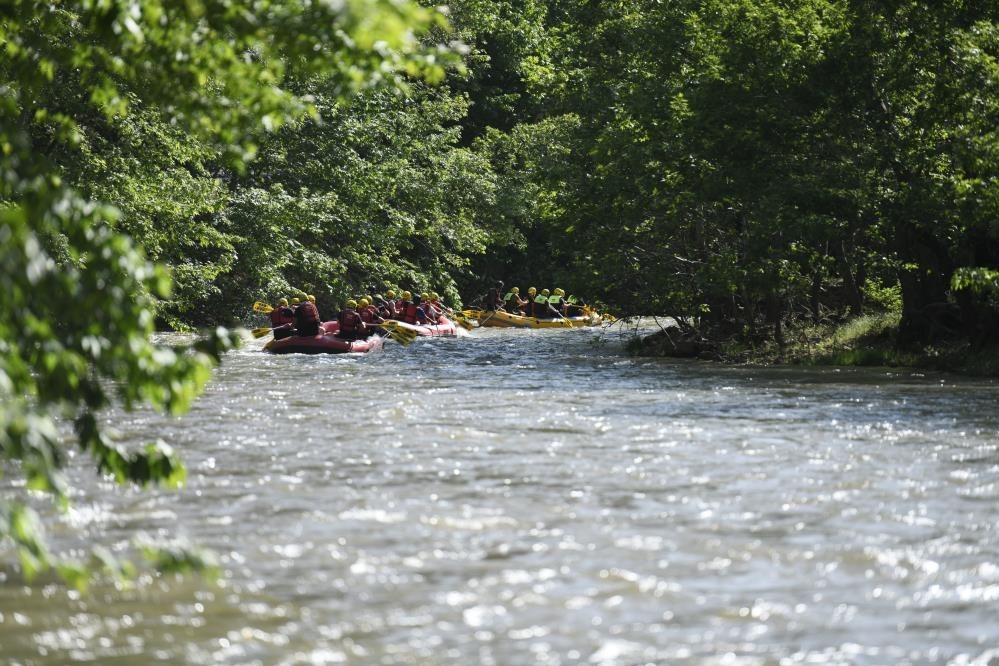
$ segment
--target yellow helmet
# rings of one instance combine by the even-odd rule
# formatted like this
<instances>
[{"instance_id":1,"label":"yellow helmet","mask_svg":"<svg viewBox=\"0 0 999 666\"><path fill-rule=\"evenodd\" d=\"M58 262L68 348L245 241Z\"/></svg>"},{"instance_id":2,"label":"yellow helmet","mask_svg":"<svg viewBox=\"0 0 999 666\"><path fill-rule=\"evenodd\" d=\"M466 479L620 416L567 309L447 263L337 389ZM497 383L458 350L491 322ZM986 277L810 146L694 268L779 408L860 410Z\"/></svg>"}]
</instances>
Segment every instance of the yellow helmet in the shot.
<instances>
[{"instance_id":1,"label":"yellow helmet","mask_svg":"<svg viewBox=\"0 0 999 666\"><path fill-rule=\"evenodd\" d=\"M431 300L436 301L438 301L440 297L439 296L437 292L431 292L430 295Z\"/></svg>"},{"instance_id":2,"label":"yellow helmet","mask_svg":"<svg viewBox=\"0 0 999 666\"><path fill-rule=\"evenodd\" d=\"M365 297L369 304L373 304L375 300L373 295L368 295Z\"/></svg>"},{"instance_id":3,"label":"yellow helmet","mask_svg":"<svg viewBox=\"0 0 999 666\"><path fill-rule=\"evenodd\" d=\"M430 298L430 296L428 292L425 292L420 295L421 300L429 300Z\"/></svg>"},{"instance_id":4,"label":"yellow helmet","mask_svg":"<svg viewBox=\"0 0 999 666\"><path fill-rule=\"evenodd\" d=\"M314 303L316 302L316 298L314 295L310 294L306 296L308 297L307 298L310 302Z\"/></svg>"},{"instance_id":5,"label":"yellow helmet","mask_svg":"<svg viewBox=\"0 0 999 666\"><path fill-rule=\"evenodd\" d=\"M406 301L408 301L412 299L412 295L410 291L403 291L401 295L401 298Z\"/></svg>"},{"instance_id":6,"label":"yellow helmet","mask_svg":"<svg viewBox=\"0 0 999 666\"><path fill-rule=\"evenodd\" d=\"M546 288L547 289L543 289L541 293L543 295L549 295L550 293L550 291Z\"/></svg>"},{"instance_id":7,"label":"yellow helmet","mask_svg":"<svg viewBox=\"0 0 999 666\"><path fill-rule=\"evenodd\" d=\"M281 306L288 306L289 303L287 298L280 298L278 302L280 307Z\"/></svg>"},{"instance_id":8,"label":"yellow helmet","mask_svg":"<svg viewBox=\"0 0 999 666\"><path fill-rule=\"evenodd\" d=\"M396 295L394 291L390 289L385 292L385 297L388 299L394 299Z\"/></svg>"},{"instance_id":9,"label":"yellow helmet","mask_svg":"<svg viewBox=\"0 0 999 666\"><path fill-rule=\"evenodd\" d=\"M353 299L349 299L346 303L346 307L352 309L353 309L357 307L357 302Z\"/></svg>"},{"instance_id":10,"label":"yellow helmet","mask_svg":"<svg viewBox=\"0 0 999 666\"><path fill-rule=\"evenodd\" d=\"M300 302L299 298L295 297L293 297L291 301L291 304L294 305L298 305Z\"/></svg>"},{"instance_id":11,"label":"yellow helmet","mask_svg":"<svg viewBox=\"0 0 999 666\"><path fill-rule=\"evenodd\" d=\"M528 289L528 293L531 295L533 295L537 293L537 291L536 287L533 287L533 286Z\"/></svg>"},{"instance_id":12,"label":"yellow helmet","mask_svg":"<svg viewBox=\"0 0 999 666\"><path fill-rule=\"evenodd\" d=\"M519 287L514 286L511 290L511 293L518 294L519 294Z\"/></svg>"},{"instance_id":13,"label":"yellow helmet","mask_svg":"<svg viewBox=\"0 0 999 666\"><path fill-rule=\"evenodd\" d=\"M367 307L370 303L370 301L365 297L366 298L361 298L358 304L361 308Z\"/></svg>"},{"instance_id":14,"label":"yellow helmet","mask_svg":"<svg viewBox=\"0 0 999 666\"><path fill-rule=\"evenodd\" d=\"M554 290L554 294L557 295L563 295L566 293L561 288L557 288Z\"/></svg>"}]
</instances>

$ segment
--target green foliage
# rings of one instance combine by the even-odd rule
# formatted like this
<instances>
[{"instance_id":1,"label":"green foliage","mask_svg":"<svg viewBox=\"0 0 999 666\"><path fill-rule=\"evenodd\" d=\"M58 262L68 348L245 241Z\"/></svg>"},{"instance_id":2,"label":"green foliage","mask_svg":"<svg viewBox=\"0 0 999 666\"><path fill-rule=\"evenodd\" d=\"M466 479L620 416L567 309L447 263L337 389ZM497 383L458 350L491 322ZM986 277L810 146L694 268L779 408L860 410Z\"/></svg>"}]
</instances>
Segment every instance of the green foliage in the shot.
<instances>
[{"instance_id":1,"label":"green foliage","mask_svg":"<svg viewBox=\"0 0 999 666\"><path fill-rule=\"evenodd\" d=\"M826 0L793 3L734 0L659 3L631 0L612 3L555 2L540 17L526 11L536 52L508 70L521 72L533 102L521 102L522 109L545 110L544 119L525 113L503 140L487 133L490 146L502 146L525 129L562 118L578 120L572 132L518 154L519 164L562 153L522 184L511 178L507 188L535 201L516 224L528 242L519 254L505 250L510 264L542 264L538 269L633 311L692 315L703 302L711 307L707 323L727 331L754 331L764 324L779 338L781 321L833 312L863 312L865 301L894 308L893 294L872 284L899 284L902 300L902 329L915 339L931 338L957 307L964 332L993 330L999 310L984 299L954 298L950 280L957 266L999 267L996 170L999 165L999 32L995 7L962 3L879 3ZM501 175L510 158L497 151L492 161Z\"/></svg>"},{"instance_id":2,"label":"green foliage","mask_svg":"<svg viewBox=\"0 0 999 666\"><path fill-rule=\"evenodd\" d=\"M453 274L468 264L468 256L485 250L485 223L495 200L496 185L487 163L469 149L460 147L455 122L465 114L465 101L443 88L434 90L414 83L405 97L385 92L364 93L344 107L320 81L307 87L325 121L318 127L289 128L273 134L264 144L266 149L243 177L233 180L229 203L217 223L219 229L235 238L236 263L214 283L230 297L242 293L243 304L266 294L284 293L295 284L318 296L321 312L342 304L344 298L392 283L446 293L456 301Z\"/></svg>"},{"instance_id":3,"label":"green foliage","mask_svg":"<svg viewBox=\"0 0 999 666\"><path fill-rule=\"evenodd\" d=\"M440 14L407 1L366 0L326 3L291 0L255 2L252 13L240 3L212 0L177 3L157 0L43 3L13 0L0 7L0 309L0 451L12 471L25 476L27 490L48 492L62 508L68 504L65 442L56 420L71 422L77 445L91 457L98 471L120 483L180 485L186 476L179 456L162 441L129 451L110 441L98 426L97 412L116 401L128 409L144 404L176 414L188 409L224 353L238 341L233 333L219 327L188 346L167 347L151 340L157 313L169 320L194 319L205 294L220 293L214 283L236 266L242 236L217 221L229 203L224 174L242 171L269 134L319 117L314 98L298 89L293 81L321 79L329 104L379 82L407 90L414 76L438 81L455 58L444 48L420 44L419 35L445 25ZM57 573L79 587L95 569L126 577L135 570L98 547L90 564L55 560L45 547L38 516L19 501L0 505L0 538L14 542L27 580L56 564ZM162 570L177 571L210 564L193 549L149 550L146 557ZM131 242L133 236L148 246L148 254ZM169 269L148 260L168 262Z\"/></svg>"},{"instance_id":4,"label":"green foliage","mask_svg":"<svg viewBox=\"0 0 999 666\"><path fill-rule=\"evenodd\" d=\"M900 285L896 284L889 285L877 279L869 278L864 285L864 292L865 296L868 300L884 310L891 313L900 313L902 309L902 294Z\"/></svg>"},{"instance_id":5,"label":"green foliage","mask_svg":"<svg viewBox=\"0 0 999 666\"><path fill-rule=\"evenodd\" d=\"M998 296L999 292L999 270L992 270L984 268L977 268L961 267L955 271L952 280L952 288L956 290L968 289L980 294Z\"/></svg>"}]
</instances>

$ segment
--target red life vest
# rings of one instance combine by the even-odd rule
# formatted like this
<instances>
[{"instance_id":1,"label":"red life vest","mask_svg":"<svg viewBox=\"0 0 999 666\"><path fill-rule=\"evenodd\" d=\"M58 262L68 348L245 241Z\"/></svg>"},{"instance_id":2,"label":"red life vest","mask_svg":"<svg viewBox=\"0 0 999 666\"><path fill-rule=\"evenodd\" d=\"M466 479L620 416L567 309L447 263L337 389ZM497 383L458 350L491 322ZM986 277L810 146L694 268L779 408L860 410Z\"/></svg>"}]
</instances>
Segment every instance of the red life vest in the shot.
<instances>
[{"instance_id":1,"label":"red life vest","mask_svg":"<svg viewBox=\"0 0 999 666\"><path fill-rule=\"evenodd\" d=\"M339 329L339 333L355 333L363 329L364 322L359 314L354 309L346 308L338 315Z\"/></svg>"},{"instance_id":2,"label":"red life vest","mask_svg":"<svg viewBox=\"0 0 999 666\"><path fill-rule=\"evenodd\" d=\"M375 323L375 319L379 316L377 308L373 306L369 306L357 311L362 321L366 324Z\"/></svg>"},{"instance_id":3,"label":"red life vest","mask_svg":"<svg viewBox=\"0 0 999 666\"><path fill-rule=\"evenodd\" d=\"M278 308L274 308L270 313L270 318L272 327L276 327L292 323L294 320L294 315L291 309L285 306L279 306Z\"/></svg>"},{"instance_id":4,"label":"red life vest","mask_svg":"<svg viewBox=\"0 0 999 666\"><path fill-rule=\"evenodd\" d=\"M304 324L310 322L320 322L319 312L313 303L306 301L298 306L295 311L295 319L296 327L300 327Z\"/></svg>"},{"instance_id":5,"label":"red life vest","mask_svg":"<svg viewBox=\"0 0 999 666\"><path fill-rule=\"evenodd\" d=\"M412 302L404 302L402 307L400 310L400 319L407 323L414 324L418 323L420 310L419 306Z\"/></svg>"}]
</instances>

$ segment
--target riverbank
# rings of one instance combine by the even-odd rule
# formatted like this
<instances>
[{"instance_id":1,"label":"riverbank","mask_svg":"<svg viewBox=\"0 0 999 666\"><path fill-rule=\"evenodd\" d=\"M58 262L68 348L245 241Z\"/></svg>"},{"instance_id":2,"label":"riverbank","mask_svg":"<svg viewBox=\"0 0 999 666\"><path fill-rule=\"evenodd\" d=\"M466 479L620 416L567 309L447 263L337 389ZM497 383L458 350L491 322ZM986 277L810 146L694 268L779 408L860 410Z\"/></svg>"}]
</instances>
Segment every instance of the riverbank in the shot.
<instances>
[{"instance_id":1,"label":"riverbank","mask_svg":"<svg viewBox=\"0 0 999 666\"><path fill-rule=\"evenodd\" d=\"M970 376L999 377L999 348L973 350L968 342L960 340L948 341L917 349L906 349L899 346L897 340L899 316L896 312L859 316L844 323L810 325L787 330L783 348L771 339L761 343L751 344L733 339L715 343L705 340L684 340L679 347L687 353L674 354L675 347L662 332L648 336L629 346L629 352L639 356L690 356L732 364L775 365L886 367L908 367L953 372Z\"/></svg>"}]
</instances>

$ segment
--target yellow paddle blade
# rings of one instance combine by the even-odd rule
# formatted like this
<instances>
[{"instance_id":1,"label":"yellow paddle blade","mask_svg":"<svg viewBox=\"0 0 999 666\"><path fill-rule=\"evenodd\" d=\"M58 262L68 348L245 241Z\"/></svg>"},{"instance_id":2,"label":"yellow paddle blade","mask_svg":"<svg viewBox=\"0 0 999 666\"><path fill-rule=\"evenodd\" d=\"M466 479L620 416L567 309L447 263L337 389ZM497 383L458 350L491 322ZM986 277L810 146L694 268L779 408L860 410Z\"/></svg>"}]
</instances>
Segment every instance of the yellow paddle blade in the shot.
<instances>
[{"instance_id":1,"label":"yellow paddle blade","mask_svg":"<svg viewBox=\"0 0 999 666\"><path fill-rule=\"evenodd\" d=\"M462 310L461 314L466 317L470 319L476 319L480 318L482 314L482 310L473 309Z\"/></svg>"},{"instance_id":2,"label":"yellow paddle blade","mask_svg":"<svg viewBox=\"0 0 999 666\"><path fill-rule=\"evenodd\" d=\"M458 325L467 330L474 328L474 324L471 320L464 316L460 315L455 315L454 318L455 321Z\"/></svg>"},{"instance_id":3,"label":"yellow paddle blade","mask_svg":"<svg viewBox=\"0 0 999 666\"><path fill-rule=\"evenodd\" d=\"M265 313L266 314L272 312L273 308L270 304L260 301L256 301L253 305L253 310L257 312Z\"/></svg>"},{"instance_id":4,"label":"yellow paddle blade","mask_svg":"<svg viewBox=\"0 0 999 666\"><path fill-rule=\"evenodd\" d=\"M411 331L405 331L400 329L396 329L389 335L403 346L408 346L417 338L417 334Z\"/></svg>"},{"instance_id":5,"label":"yellow paddle blade","mask_svg":"<svg viewBox=\"0 0 999 666\"><path fill-rule=\"evenodd\" d=\"M380 325L388 332L390 338L405 346L410 344L416 339L417 334L413 331L400 327L396 321L387 320Z\"/></svg>"},{"instance_id":6,"label":"yellow paddle blade","mask_svg":"<svg viewBox=\"0 0 999 666\"><path fill-rule=\"evenodd\" d=\"M251 331L253 337L258 339L267 335L273 331L270 327L259 327L261 328L256 328Z\"/></svg>"}]
</instances>

